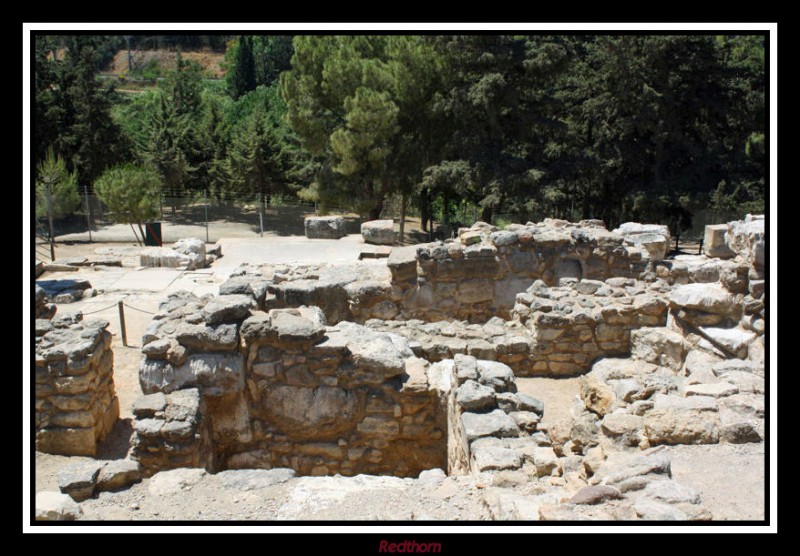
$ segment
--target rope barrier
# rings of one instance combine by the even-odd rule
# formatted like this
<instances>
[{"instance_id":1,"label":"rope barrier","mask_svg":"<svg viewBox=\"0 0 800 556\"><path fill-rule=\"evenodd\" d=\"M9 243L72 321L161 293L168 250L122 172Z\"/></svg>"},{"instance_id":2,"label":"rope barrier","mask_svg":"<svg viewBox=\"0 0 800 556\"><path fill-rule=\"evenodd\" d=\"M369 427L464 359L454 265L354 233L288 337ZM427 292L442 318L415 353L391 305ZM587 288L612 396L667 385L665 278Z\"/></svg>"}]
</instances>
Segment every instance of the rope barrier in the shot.
<instances>
[{"instance_id":1,"label":"rope barrier","mask_svg":"<svg viewBox=\"0 0 800 556\"><path fill-rule=\"evenodd\" d=\"M82 312L83 315L88 315L104 311L117 306L117 302L113 304L104 308L89 312Z\"/></svg>"},{"instance_id":2,"label":"rope barrier","mask_svg":"<svg viewBox=\"0 0 800 556\"><path fill-rule=\"evenodd\" d=\"M115 303L107 307L88 312L82 312L83 315L89 315L107 310L116 307L118 303ZM127 303L123 302L123 304L129 308L146 314L155 315L156 313L132 306Z\"/></svg>"},{"instance_id":3,"label":"rope barrier","mask_svg":"<svg viewBox=\"0 0 800 556\"><path fill-rule=\"evenodd\" d=\"M154 315L157 313L148 311L132 306L127 303L123 303L125 306L131 309L144 313L152 315Z\"/></svg>"}]
</instances>

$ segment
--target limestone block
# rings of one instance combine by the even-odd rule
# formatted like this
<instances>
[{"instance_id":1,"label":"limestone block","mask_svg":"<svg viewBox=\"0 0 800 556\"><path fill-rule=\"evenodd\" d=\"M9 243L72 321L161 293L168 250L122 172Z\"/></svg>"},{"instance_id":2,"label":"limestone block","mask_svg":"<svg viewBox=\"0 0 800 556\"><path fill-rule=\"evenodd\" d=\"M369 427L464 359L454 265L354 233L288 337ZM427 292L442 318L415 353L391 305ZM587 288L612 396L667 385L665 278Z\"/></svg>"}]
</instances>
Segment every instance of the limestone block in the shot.
<instances>
[{"instance_id":1,"label":"limestone block","mask_svg":"<svg viewBox=\"0 0 800 556\"><path fill-rule=\"evenodd\" d=\"M397 235L394 230L394 221L390 220L377 220L365 222L361 226L361 234L365 243L383 245L394 245Z\"/></svg>"},{"instance_id":2,"label":"limestone block","mask_svg":"<svg viewBox=\"0 0 800 556\"><path fill-rule=\"evenodd\" d=\"M307 217L304 222L305 234L308 239L340 239L346 235L345 222L344 218L337 216L318 216L316 217Z\"/></svg>"}]
</instances>

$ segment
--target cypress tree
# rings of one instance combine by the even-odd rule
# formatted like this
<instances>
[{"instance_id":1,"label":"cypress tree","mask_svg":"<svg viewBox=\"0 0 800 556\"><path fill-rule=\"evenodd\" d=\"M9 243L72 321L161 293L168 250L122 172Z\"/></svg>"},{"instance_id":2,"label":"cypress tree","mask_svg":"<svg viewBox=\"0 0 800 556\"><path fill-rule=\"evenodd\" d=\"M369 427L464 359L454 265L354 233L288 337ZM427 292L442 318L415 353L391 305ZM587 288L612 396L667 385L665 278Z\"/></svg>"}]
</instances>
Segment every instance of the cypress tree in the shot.
<instances>
[{"instance_id":1,"label":"cypress tree","mask_svg":"<svg viewBox=\"0 0 800 556\"><path fill-rule=\"evenodd\" d=\"M236 53L234 66L230 74L229 85L229 90L232 97L236 100L249 91L254 90L256 86L253 50L252 37L248 36L240 36Z\"/></svg>"}]
</instances>

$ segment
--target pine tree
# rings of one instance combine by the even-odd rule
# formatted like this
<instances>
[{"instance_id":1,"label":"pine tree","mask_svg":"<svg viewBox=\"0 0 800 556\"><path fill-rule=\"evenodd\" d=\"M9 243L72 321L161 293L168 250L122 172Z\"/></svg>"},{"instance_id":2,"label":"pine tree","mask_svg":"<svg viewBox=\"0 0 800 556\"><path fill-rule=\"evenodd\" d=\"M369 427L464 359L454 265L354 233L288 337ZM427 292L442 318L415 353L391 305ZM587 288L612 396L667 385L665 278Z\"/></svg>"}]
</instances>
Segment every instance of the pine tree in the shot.
<instances>
[{"instance_id":1,"label":"pine tree","mask_svg":"<svg viewBox=\"0 0 800 556\"><path fill-rule=\"evenodd\" d=\"M176 53L176 70L170 73L167 79L167 88L170 93L177 115L193 117L197 116L201 109L201 76L202 70L197 62L183 60L179 48Z\"/></svg>"},{"instance_id":2,"label":"pine tree","mask_svg":"<svg viewBox=\"0 0 800 556\"><path fill-rule=\"evenodd\" d=\"M119 223L137 224L142 238L144 238L143 223L154 218L158 215L158 192L160 185L160 177L154 170L131 164L109 168L96 180L94 185L96 193L103 203L108 206L112 219ZM136 241L141 241L138 236Z\"/></svg>"},{"instance_id":3,"label":"pine tree","mask_svg":"<svg viewBox=\"0 0 800 556\"><path fill-rule=\"evenodd\" d=\"M255 62L255 84L269 86L277 82L280 74L284 71L291 69L291 58L294 51L291 36L283 35L262 36L255 36L253 44L253 54Z\"/></svg>"},{"instance_id":4,"label":"pine tree","mask_svg":"<svg viewBox=\"0 0 800 556\"><path fill-rule=\"evenodd\" d=\"M232 183L238 190L259 194L259 200L263 199L265 195L270 195L278 192L283 176L282 154L275 136L274 128L267 123L263 109L258 108L246 121L240 133L235 135L229 154L229 166Z\"/></svg>"},{"instance_id":5,"label":"pine tree","mask_svg":"<svg viewBox=\"0 0 800 556\"><path fill-rule=\"evenodd\" d=\"M97 37L87 36L74 36L70 39L64 62L57 65L57 76L54 113L57 117L59 131L55 143L57 150L63 154L68 163L77 173L80 185L91 183L108 166L124 158L127 154L119 129L111 117L113 91L102 88L95 78Z\"/></svg>"},{"instance_id":6,"label":"pine tree","mask_svg":"<svg viewBox=\"0 0 800 556\"><path fill-rule=\"evenodd\" d=\"M236 100L248 92L256 89L255 70L255 65L253 53L252 37L244 35L239 37L238 45L236 47L234 64L227 77L230 95Z\"/></svg>"},{"instance_id":7,"label":"pine tree","mask_svg":"<svg viewBox=\"0 0 800 556\"><path fill-rule=\"evenodd\" d=\"M187 116L178 114L174 105L163 92L157 99L148 123L148 142L143 148L144 159L153 166L160 175L163 190L167 196L176 197L182 190L187 173L190 169L183 151L185 139L189 132L189 125Z\"/></svg>"}]
</instances>

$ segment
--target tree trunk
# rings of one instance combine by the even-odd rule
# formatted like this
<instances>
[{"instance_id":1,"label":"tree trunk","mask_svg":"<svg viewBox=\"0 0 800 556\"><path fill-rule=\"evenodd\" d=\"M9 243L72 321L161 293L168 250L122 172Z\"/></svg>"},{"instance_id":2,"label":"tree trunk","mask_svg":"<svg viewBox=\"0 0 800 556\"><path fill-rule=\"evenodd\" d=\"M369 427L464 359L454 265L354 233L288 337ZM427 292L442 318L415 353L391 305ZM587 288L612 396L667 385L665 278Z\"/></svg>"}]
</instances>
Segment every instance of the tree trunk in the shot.
<instances>
[{"instance_id":1,"label":"tree trunk","mask_svg":"<svg viewBox=\"0 0 800 556\"><path fill-rule=\"evenodd\" d=\"M430 212L428 192L427 189L422 189L420 193L420 204L421 226L423 231L428 232L428 225L430 217Z\"/></svg>"},{"instance_id":2,"label":"tree trunk","mask_svg":"<svg viewBox=\"0 0 800 556\"><path fill-rule=\"evenodd\" d=\"M383 208L384 203L384 199L382 197L375 200L375 205L369 210L368 215L370 220L376 220L380 219Z\"/></svg>"},{"instance_id":3,"label":"tree trunk","mask_svg":"<svg viewBox=\"0 0 800 556\"><path fill-rule=\"evenodd\" d=\"M51 262L55 260L54 240L53 221L53 214L51 196L52 181L45 186L48 218L48 234Z\"/></svg>"},{"instance_id":4,"label":"tree trunk","mask_svg":"<svg viewBox=\"0 0 800 556\"><path fill-rule=\"evenodd\" d=\"M142 240L141 244L142 243L143 245L145 238L145 233L140 222L137 222L141 236Z\"/></svg>"},{"instance_id":5,"label":"tree trunk","mask_svg":"<svg viewBox=\"0 0 800 556\"><path fill-rule=\"evenodd\" d=\"M481 208L481 221L488 223L491 223L491 220L493 215L493 211L492 207L486 206Z\"/></svg>"}]
</instances>

